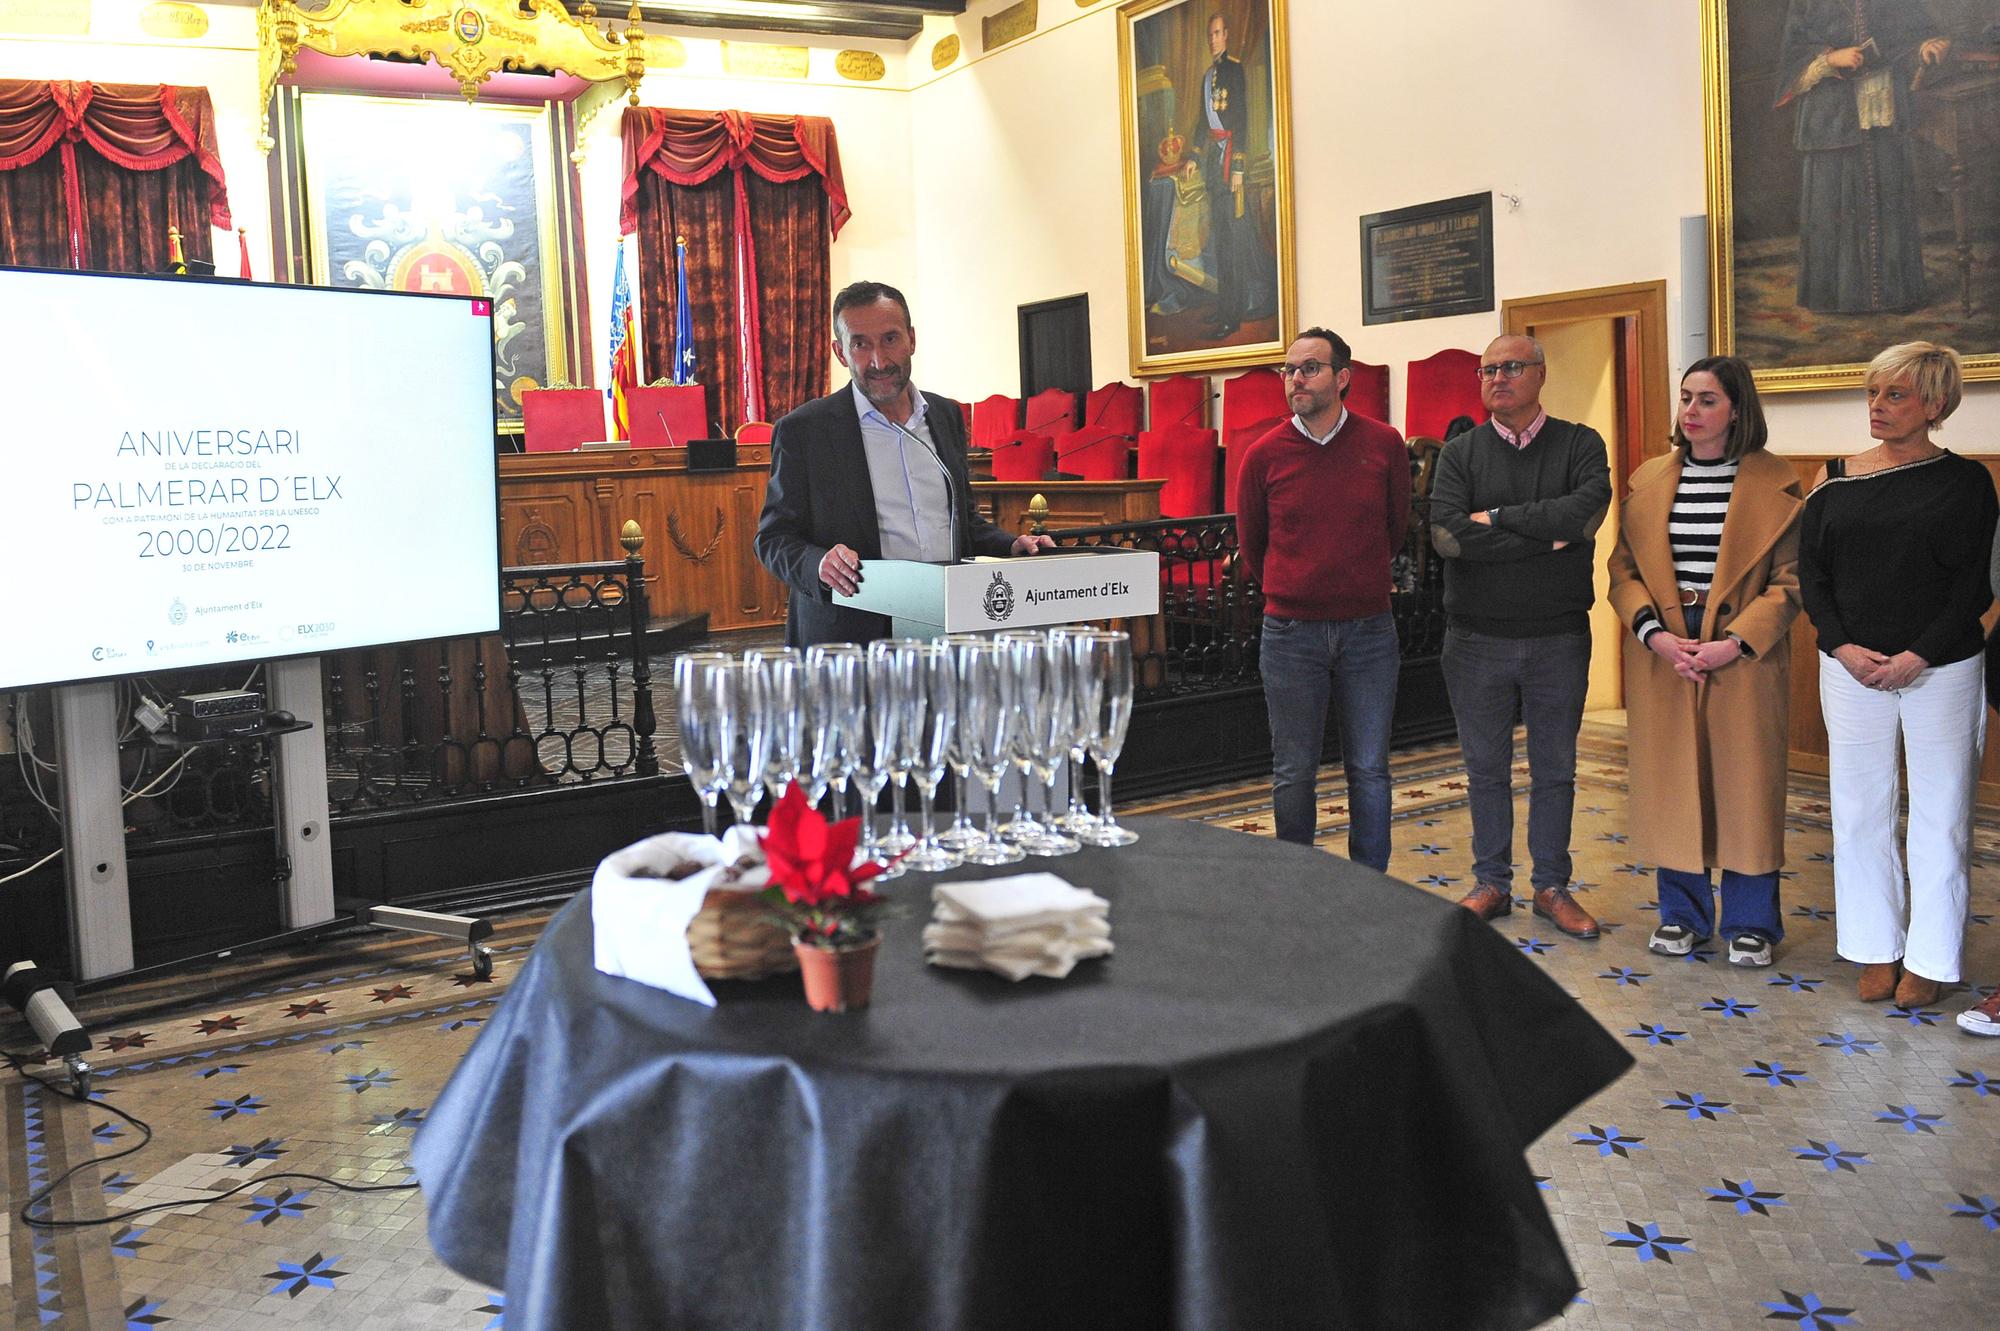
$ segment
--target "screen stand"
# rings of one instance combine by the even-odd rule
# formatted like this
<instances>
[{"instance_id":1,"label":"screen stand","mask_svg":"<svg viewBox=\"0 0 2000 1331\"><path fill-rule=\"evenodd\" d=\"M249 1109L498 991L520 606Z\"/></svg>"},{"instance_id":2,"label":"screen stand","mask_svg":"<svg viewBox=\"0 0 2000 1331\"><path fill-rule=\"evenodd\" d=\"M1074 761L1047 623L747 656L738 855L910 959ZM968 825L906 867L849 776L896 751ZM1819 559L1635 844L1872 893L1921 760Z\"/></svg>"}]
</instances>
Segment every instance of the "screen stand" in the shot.
<instances>
[{"instance_id":1,"label":"screen stand","mask_svg":"<svg viewBox=\"0 0 2000 1331\"><path fill-rule=\"evenodd\" d=\"M108 681L57 687L53 697L72 946L76 978L84 981L129 970L134 966L119 756L116 685Z\"/></svg>"},{"instance_id":2,"label":"screen stand","mask_svg":"<svg viewBox=\"0 0 2000 1331\"><path fill-rule=\"evenodd\" d=\"M277 736L271 741L274 790L273 823L281 882L281 922L286 929L298 929L331 921L336 916L331 856L325 736L315 727ZM313 657L267 662L265 671L270 708L290 712L294 717L318 719L324 716L320 658Z\"/></svg>"}]
</instances>

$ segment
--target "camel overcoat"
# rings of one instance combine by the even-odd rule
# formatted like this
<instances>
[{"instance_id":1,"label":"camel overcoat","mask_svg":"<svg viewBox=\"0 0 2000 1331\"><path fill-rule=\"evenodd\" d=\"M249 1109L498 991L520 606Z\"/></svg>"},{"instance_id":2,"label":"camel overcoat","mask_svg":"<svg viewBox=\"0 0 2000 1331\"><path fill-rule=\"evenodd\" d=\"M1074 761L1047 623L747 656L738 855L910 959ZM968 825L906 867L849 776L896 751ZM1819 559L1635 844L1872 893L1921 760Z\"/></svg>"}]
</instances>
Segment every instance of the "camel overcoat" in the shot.
<instances>
[{"instance_id":1,"label":"camel overcoat","mask_svg":"<svg viewBox=\"0 0 2000 1331\"><path fill-rule=\"evenodd\" d=\"M1667 524L1684 465L1684 448L1645 463L1633 476L1610 566L1610 601L1624 628L1625 701L1628 713L1630 848L1635 861L1681 870L1728 869L1747 874L1771 873L1783 865L1792 621L1801 609L1797 569L1803 490L1791 465L1763 450L1742 456L1725 520L1700 640L1710 642L1732 632L1756 654L1712 672L1701 686L1688 682L1630 632L1641 611L1650 608L1668 631L1687 637Z\"/></svg>"}]
</instances>

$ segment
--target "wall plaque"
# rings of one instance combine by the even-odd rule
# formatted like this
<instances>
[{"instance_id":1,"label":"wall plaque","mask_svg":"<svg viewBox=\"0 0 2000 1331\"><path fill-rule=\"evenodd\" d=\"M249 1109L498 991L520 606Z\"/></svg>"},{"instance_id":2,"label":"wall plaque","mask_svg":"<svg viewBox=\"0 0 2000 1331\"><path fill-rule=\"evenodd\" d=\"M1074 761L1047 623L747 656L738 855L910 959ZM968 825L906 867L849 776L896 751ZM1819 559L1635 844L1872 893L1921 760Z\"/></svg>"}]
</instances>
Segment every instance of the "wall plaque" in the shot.
<instances>
[{"instance_id":1,"label":"wall plaque","mask_svg":"<svg viewBox=\"0 0 2000 1331\"><path fill-rule=\"evenodd\" d=\"M809 51L806 47L737 42L725 40L721 42L724 71L731 76L783 79L806 79L809 71Z\"/></svg>"},{"instance_id":2,"label":"wall plaque","mask_svg":"<svg viewBox=\"0 0 2000 1331\"><path fill-rule=\"evenodd\" d=\"M141 27L148 35L159 38L184 40L200 38L209 32L209 19L205 10L194 4L170 1L150 4L140 14Z\"/></svg>"},{"instance_id":3,"label":"wall plaque","mask_svg":"<svg viewBox=\"0 0 2000 1331\"><path fill-rule=\"evenodd\" d=\"M680 69L687 64L687 51L683 41L670 35L647 34L644 44L644 57L648 66L666 69Z\"/></svg>"},{"instance_id":4,"label":"wall plaque","mask_svg":"<svg viewBox=\"0 0 2000 1331\"><path fill-rule=\"evenodd\" d=\"M961 48L960 38L955 32L942 37L934 46L931 55L931 60L934 70L941 71L951 64L958 58Z\"/></svg>"},{"instance_id":5,"label":"wall plaque","mask_svg":"<svg viewBox=\"0 0 2000 1331\"><path fill-rule=\"evenodd\" d=\"M1363 281L1363 324L1376 324L1494 310L1492 227L1492 196L1490 191L1362 217L1360 234Z\"/></svg>"},{"instance_id":6,"label":"wall plaque","mask_svg":"<svg viewBox=\"0 0 2000 1331\"><path fill-rule=\"evenodd\" d=\"M872 82L881 80L886 72L885 62L881 55L871 51L848 49L838 53L835 62L836 71L841 77L858 82Z\"/></svg>"},{"instance_id":7,"label":"wall plaque","mask_svg":"<svg viewBox=\"0 0 2000 1331\"><path fill-rule=\"evenodd\" d=\"M27 35L54 36L85 36L90 32L91 9L90 0L0 0L0 32Z\"/></svg>"},{"instance_id":8,"label":"wall plaque","mask_svg":"<svg viewBox=\"0 0 2000 1331\"><path fill-rule=\"evenodd\" d=\"M982 50L987 51L1032 34L1037 26L1038 10L1037 0L1018 0L1020 1L982 20Z\"/></svg>"}]
</instances>

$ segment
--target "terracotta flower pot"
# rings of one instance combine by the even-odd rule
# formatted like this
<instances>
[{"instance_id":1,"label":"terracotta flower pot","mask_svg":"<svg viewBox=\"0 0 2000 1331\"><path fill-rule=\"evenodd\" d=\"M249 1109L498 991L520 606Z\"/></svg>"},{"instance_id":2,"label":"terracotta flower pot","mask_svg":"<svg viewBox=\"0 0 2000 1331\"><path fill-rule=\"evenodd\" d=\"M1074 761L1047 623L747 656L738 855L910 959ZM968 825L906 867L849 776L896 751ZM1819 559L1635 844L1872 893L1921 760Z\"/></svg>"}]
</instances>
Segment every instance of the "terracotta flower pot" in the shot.
<instances>
[{"instance_id":1,"label":"terracotta flower pot","mask_svg":"<svg viewBox=\"0 0 2000 1331\"><path fill-rule=\"evenodd\" d=\"M878 934L864 942L840 949L826 948L803 942L794 942L808 1004L815 1011L842 1012L867 1006L872 992L875 962L881 939Z\"/></svg>"}]
</instances>

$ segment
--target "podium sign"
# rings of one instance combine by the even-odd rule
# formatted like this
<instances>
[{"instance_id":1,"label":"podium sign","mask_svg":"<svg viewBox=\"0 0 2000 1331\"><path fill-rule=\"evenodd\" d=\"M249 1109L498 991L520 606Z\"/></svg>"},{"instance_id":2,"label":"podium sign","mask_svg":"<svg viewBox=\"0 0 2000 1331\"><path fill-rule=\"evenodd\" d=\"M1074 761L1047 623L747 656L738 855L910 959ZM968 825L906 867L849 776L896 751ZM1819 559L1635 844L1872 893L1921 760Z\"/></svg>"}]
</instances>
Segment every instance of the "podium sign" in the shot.
<instances>
[{"instance_id":1,"label":"podium sign","mask_svg":"<svg viewBox=\"0 0 2000 1331\"><path fill-rule=\"evenodd\" d=\"M1159 555L1151 551L1092 550L1003 559L983 558L951 565L877 559L864 561L862 586L854 597L835 594L835 603L891 616L897 636L931 637L943 633L994 631L1083 621L1151 616L1159 610Z\"/></svg>"}]
</instances>

